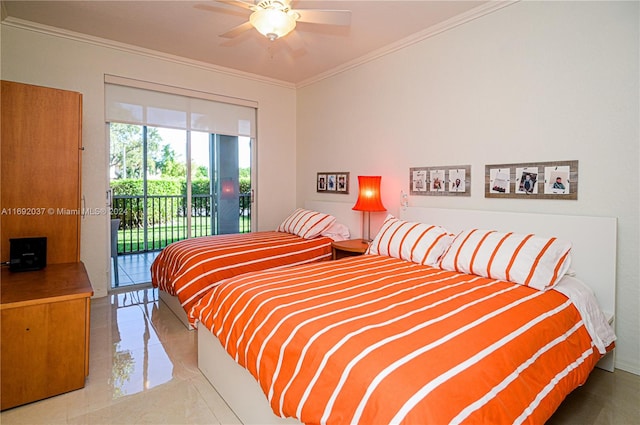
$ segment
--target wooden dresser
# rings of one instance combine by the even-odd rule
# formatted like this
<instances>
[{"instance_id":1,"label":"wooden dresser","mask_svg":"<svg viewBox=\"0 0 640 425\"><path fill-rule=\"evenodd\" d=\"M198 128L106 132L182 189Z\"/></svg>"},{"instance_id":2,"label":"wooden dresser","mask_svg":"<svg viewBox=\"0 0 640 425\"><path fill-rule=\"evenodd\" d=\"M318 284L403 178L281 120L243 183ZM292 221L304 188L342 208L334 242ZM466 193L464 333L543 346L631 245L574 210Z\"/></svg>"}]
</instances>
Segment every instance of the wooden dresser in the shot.
<instances>
[{"instance_id":1,"label":"wooden dresser","mask_svg":"<svg viewBox=\"0 0 640 425\"><path fill-rule=\"evenodd\" d=\"M93 292L84 264L80 262L81 194L82 116L82 93L13 82L1 81L1 107L0 205L1 215L0 260L4 263L10 259L10 238L47 237L47 265L42 271L12 272L5 266L1 272L0 348L1 362L0 377L1 381L0 410L6 409L84 387L88 371L90 298Z\"/></svg>"},{"instance_id":2,"label":"wooden dresser","mask_svg":"<svg viewBox=\"0 0 640 425\"><path fill-rule=\"evenodd\" d=\"M90 299L93 293L83 262L48 265L44 270L25 272L12 272L3 267L1 274L1 406L2 410L84 387L89 365Z\"/></svg>"},{"instance_id":3,"label":"wooden dresser","mask_svg":"<svg viewBox=\"0 0 640 425\"><path fill-rule=\"evenodd\" d=\"M2 80L1 85L1 135L0 178L2 189L0 193L0 207L2 211L0 247L0 261L9 261L9 238L47 237L47 264L74 262L80 261L80 230L82 213L81 206L82 106L82 94L75 92Z\"/></svg>"}]
</instances>

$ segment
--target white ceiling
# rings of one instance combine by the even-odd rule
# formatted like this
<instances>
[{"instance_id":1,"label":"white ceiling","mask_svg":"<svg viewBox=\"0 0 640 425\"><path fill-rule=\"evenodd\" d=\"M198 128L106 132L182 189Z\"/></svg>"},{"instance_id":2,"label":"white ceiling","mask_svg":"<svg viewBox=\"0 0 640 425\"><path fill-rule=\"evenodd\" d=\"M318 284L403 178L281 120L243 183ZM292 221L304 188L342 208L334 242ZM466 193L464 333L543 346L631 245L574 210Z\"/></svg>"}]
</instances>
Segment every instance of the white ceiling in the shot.
<instances>
[{"instance_id":1,"label":"white ceiling","mask_svg":"<svg viewBox=\"0 0 640 425\"><path fill-rule=\"evenodd\" d=\"M302 23L298 23L294 35L271 42L252 28L231 40L218 36L247 20L251 11L213 0L193 1L161 1L149 0L127 1L43 1L21 0L2 2L3 22L16 25L35 24L152 50L220 67L228 68L295 85L299 85L368 59L487 13L511 2L465 1L427 1L423 0L395 1L370 0L334 1L293 0L292 7L299 9L343 9L352 11L350 27ZM297 50L292 49L292 37L298 37L302 42Z\"/></svg>"}]
</instances>

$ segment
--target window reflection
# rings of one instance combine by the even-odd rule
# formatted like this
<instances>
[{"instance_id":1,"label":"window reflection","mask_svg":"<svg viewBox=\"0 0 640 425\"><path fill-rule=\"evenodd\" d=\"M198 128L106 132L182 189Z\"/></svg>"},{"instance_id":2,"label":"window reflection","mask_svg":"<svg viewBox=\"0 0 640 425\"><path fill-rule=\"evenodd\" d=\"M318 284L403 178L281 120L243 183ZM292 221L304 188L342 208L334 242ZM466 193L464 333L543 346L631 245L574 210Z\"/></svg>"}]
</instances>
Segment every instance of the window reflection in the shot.
<instances>
[{"instance_id":1,"label":"window reflection","mask_svg":"<svg viewBox=\"0 0 640 425\"><path fill-rule=\"evenodd\" d=\"M162 345L147 313L144 307L158 303L157 291L149 289L111 295L111 312L114 323L111 346L112 352L112 373L110 379L113 399L141 392L170 381L173 376L174 365Z\"/></svg>"}]
</instances>

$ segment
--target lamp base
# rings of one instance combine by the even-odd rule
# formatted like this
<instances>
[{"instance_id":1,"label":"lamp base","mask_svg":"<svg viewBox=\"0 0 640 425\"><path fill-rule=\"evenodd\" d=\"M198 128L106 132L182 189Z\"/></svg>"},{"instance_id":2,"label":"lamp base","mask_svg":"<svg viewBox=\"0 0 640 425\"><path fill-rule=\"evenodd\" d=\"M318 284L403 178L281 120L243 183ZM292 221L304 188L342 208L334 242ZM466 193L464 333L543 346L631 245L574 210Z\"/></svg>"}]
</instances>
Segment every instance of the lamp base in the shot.
<instances>
[{"instance_id":1,"label":"lamp base","mask_svg":"<svg viewBox=\"0 0 640 425\"><path fill-rule=\"evenodd\" d=\"M365 241L370 243L372 241L371 237L370 226L370 212L368 211L364 211L363 213L362 230L362 239Z\"/></svg>"}]
</instances>

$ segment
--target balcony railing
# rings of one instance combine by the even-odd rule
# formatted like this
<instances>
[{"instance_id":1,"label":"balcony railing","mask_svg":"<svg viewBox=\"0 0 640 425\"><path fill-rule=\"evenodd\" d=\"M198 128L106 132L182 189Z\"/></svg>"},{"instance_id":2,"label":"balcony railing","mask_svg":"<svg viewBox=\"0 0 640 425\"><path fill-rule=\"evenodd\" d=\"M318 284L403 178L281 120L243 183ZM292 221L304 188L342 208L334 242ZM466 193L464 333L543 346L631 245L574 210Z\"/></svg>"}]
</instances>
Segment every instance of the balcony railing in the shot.
<instances>
[{"instance_id":1,"label":"balcony railing","mask_svg":"<svg viewBox=\"0 0 640 425\"><path fill-rule=\"evenodd\" d=\"M146 197L146 210L144 196L116 195L113 199L112 218L117 218L121 220L118 232L118 254L126 254L160 250L170 243L187 238L187 223L186 196L178 195L150 195ZM218 226L217 218L212 212L211 205L215 205L215 198L211 195L193 195L191 205L191 237L211 235L217 234ZM251 195L247 193L239 195L238 216L240 233L246 233L251 231Z\"/></svg>"}]
</instances>

